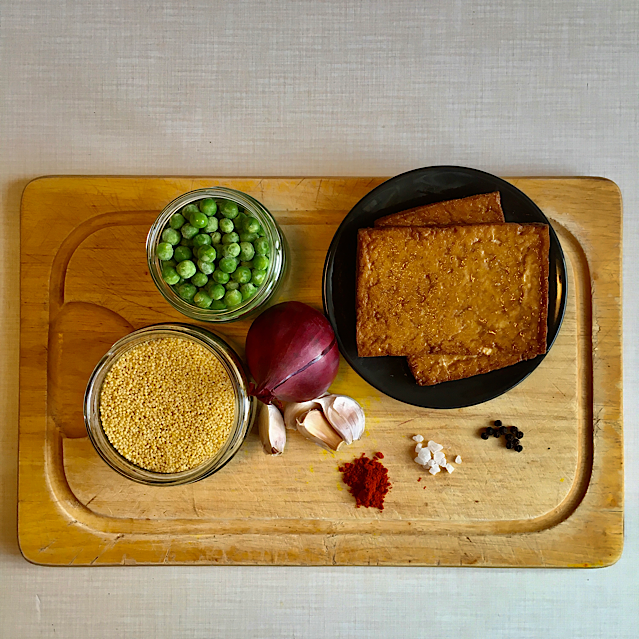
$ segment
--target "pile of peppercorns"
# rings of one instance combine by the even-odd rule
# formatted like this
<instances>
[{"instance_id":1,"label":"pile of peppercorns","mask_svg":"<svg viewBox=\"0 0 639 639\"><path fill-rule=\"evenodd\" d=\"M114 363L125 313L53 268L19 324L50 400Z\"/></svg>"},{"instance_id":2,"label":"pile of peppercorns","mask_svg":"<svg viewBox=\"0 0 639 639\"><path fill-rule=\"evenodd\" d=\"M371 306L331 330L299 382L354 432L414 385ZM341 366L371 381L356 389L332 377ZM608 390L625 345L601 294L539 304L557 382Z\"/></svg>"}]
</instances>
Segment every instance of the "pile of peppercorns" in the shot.
<instances>
[{"instance_id":1,"label":"pile of peppercorns","mask_svg":"<svg viewBox=\"0 0 639 639\"><path fill-rule=\"evenodd\" d=\"M522 452L523 447L519 441L524 437L524 433L514 426L509 427L503 426L501 420L495 420L493 423L494 427L487 427L481 434L482 439L486 440L491 436L498 438L503 434L505 437L507 449L513 449L517 452Z\"/></svg>"}]
</instances>

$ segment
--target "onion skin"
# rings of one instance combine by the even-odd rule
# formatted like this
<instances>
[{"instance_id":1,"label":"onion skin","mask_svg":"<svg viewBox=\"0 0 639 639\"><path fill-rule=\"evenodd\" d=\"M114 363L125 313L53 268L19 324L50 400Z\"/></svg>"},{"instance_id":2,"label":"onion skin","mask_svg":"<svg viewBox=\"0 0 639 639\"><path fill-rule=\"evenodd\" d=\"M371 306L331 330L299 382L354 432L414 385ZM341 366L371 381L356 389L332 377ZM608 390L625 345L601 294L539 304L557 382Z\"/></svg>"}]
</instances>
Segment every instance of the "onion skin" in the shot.
<instances>
[{"instance_id":1,"label":"onion skin","mask_svg":"<svg viewBox=\"0 0 639 639\"><path fill-rule=\"evenodd\" d=\"M255 396L266 404L270 404L276 399L287 402L301 402L317 398L326 392L337 375L339 364L339 353L336 339L330 323L322 314L306 304L293 301L275 305L263 313L251 324L246 341L246 357L249 370L256 381Z\"/></svg>"}]
</instances>

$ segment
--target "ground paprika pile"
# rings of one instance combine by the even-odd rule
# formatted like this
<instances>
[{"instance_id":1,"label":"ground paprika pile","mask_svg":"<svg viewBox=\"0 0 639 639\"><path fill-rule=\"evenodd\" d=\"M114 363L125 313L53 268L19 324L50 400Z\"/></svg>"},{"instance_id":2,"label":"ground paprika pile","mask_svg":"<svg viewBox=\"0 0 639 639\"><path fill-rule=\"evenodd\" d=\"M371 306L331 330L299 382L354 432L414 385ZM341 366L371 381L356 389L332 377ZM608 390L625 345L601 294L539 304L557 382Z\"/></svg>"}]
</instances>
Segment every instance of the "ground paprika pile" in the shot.
<instances>
[{"instance_id":1,"label":"ground paprika pile","mask_svg":"<svg viewBox=\"0 0 639 639\"><path fill-rule=\"evenodd\" d=\"M388 477L388 470L378 461L384 456L380 453L376 453L371 460L363 453L351 463L346 463L338 468L343 475L343 480L356 500L356 506L373 507L384 510L384 499L391 486Z\"/></svg>"}]
</instances>

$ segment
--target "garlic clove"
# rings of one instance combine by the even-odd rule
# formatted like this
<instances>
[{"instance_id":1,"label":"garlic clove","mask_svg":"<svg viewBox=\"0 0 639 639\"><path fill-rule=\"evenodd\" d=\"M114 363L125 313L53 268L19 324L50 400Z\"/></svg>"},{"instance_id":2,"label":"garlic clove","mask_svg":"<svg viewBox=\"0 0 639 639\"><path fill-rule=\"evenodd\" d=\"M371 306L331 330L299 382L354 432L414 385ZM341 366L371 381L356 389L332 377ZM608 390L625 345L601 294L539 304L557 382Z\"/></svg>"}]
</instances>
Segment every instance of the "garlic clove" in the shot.
<instances>
[{"instance_id":1,"label":"garlic clove","mask_svg":"<svg viewBox=\"0 0 639 639\"><path fill-rule=\"evenodd\" d=\"M328 450L337 451L344 442L343 438L336 432L320 410L316 409L312 409L305 414L302 420L297 420L297 429L303 436Z\"/></svg>"},{"instance_id":2,"label":"garlic clove","mask_svg":"<svg viewBox=\"0 0 639 639\"><path fill-rule=\"evenodd\" d=\"M296 403L288 403L285 408L284 413L284 421L287 429L292 430L297 430L297 421L302 421L306 415L310 410L320 408L321 406L316 399L304 402Z\"/></svg>"},{"instance_id":3,"label":"garlic clove","mask_svg":"<svg viewBox=\"0 0 639 639\"><path fill-rule=\"evenodd\" d=\"M331 425L348 445L364 436L363 435L365 428L365 414L359 403L349 396L332 394L323 397L316 400L322 407L325 416Z\"/></svg>"},{"instance_id":4,"label":"garlic clove","mask_svg":"<svg viewBox=\"0 0 639 639\"><path fill-rule=\"evenodd\" d=\"M282 414L276 406L263 404L260 402L261 406L258 416L258 423L259 433L263 448L265 453L271 455L279 455L283 453L286 442L286 430Z\"/></svg>"}]
</instances>

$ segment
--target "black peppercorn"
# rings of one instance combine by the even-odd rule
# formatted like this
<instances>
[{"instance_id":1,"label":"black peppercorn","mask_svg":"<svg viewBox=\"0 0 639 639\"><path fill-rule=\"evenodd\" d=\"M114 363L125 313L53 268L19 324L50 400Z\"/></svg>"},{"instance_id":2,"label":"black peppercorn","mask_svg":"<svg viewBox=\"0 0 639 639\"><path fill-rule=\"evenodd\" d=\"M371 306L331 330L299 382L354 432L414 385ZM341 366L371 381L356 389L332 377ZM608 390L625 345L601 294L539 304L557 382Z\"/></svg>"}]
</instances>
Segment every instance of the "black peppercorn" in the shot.
<instances>
[{"instance_id":1,"label":"black peppercorn","mask_svg":"<svg viewBox=\"0 0 639 639\"><path fill-rule=\"evenodd\" d=\"M508 449L512 449L512 442L511 440L507 440L506 443L506 448Z\"/></svg>"},{"instance_id":2,"label":"black peppercorn","mask_svg":"<svg viewBox=\"0 0 639 639\"><path fill-rule=\"evenodd\" d=\"M506 433L505 435L505 439L508 441L512 441L510 440L514 439L514 435L511 433Z\"/></svg>"},{"instance_id":3,"label":"black peppercorn","mask_svg":"<svg viewBox=\"0 0 639 639\"><path fill-rule=\"evenodd\" d=\"M493 430L493 434L492 432L493 437L498 438L500 437L500 433L499 430Z\"/></svg>"},{"instance_id":4,"label":"black peppercorn","mask_svg":"<svg viewBox=\"0 0 639 639\"><path fill-rule=\"evenodd\" d=\"M516 453L517 452L522 452L523 448L523 446L519 445L517 446L515 446Z\"/></svg>"},{"instance_id":5,"label":"black peppercorn","mask_svg":"<svg viewBox=\"0 0 639 639\"><path fill-rule=\"evenodd\" d=\"M511 433L515 434L515 436L518 432L518 428L514 426L511 426L509 429Z\"/></svg>"},{"instance_id":6,"label":"black peppercorn","mask_svg":"<svg viewBox=\"0 0 639 639\"><path fill-rule=\"evenodd\" d=\"M489 434L485 431L482 433L481 434L481 438L485 440L487 440L489 438Z\"/></svg>"},{"instance_id":7,"label":"black peppercorn","mask_svg":"<svg viewBox=\"0 0 639 639\"><path fill-rule=\"evenodd\" d=\"M518 439L522 439L524 437L524 433L522 431L518 431L517 436Z\"/></svg>"},{"instance_id":8,"label":"black peppercorn","mask_svg":"<svg viewBox=\"0 0 639 639\"><path fill-rule=\"evenodd\" d=\"M494 426L499 427L503 426L502 425L502 421L500 420L495 420L494 422Z\"/></svg>"},{"instance_id":9,"label":"black peppercorn","mask_svg":"<svg viewBox=\"0 0 639 639\"><path fill-rule=\"evenodd\" d=\"M505 426L501 426L499 429L500 434L505 435L507 434L507 428Z\"/></svg>"},{"instance_id":10,"label":"black peppercorn","mask_svg":"<svg viewBox=\"0 0 639 639\"><path fill-rule=\"evenodd\" d=\"M516 439L516 438L512 440L512 444L515 449L520 443L519 439Z\"/></svg>"},{"instance_id":11,"label":"black peppercorn","mask_svg":"<svg viewBox=\"0 0 639 639\"><path fill-rule=\"evenodd\" d=\"M494 432L492 427L487 427L485 431L489 436L493 434L493 432Z\"/></svg>"}]
</instances>

